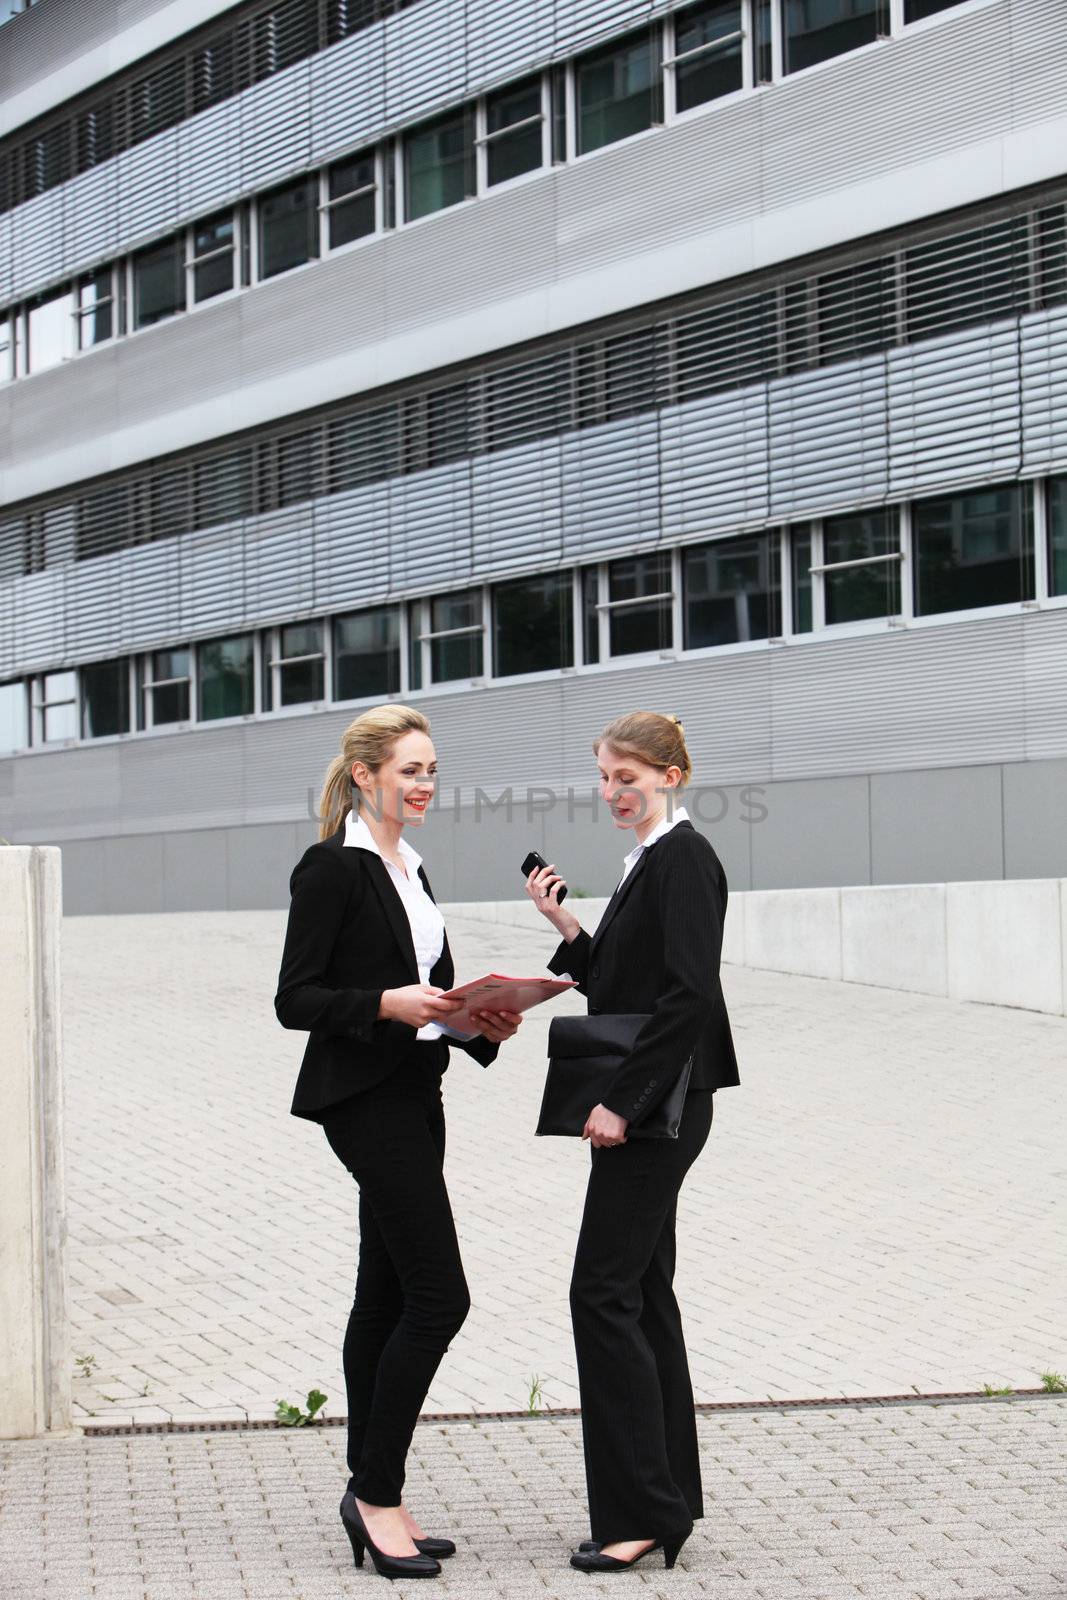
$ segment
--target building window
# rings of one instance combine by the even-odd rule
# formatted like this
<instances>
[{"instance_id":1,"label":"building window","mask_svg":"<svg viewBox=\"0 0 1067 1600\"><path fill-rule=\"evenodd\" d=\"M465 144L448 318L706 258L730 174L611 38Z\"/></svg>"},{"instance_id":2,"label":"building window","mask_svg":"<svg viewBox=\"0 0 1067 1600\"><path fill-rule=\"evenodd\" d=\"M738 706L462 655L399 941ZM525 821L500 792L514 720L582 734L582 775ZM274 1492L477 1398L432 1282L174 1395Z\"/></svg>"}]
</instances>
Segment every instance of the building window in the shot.
<instances>
[{"instance_id":1,"label":"building window","mask_svg":"<svg viewBox=\"0 0 1067 1600\"><path fill-rule=\"evenodd\" d=\"M813 582L811 569L813 564L813 537L809 527L797 527L791 533L792 627L794 633L807 633L813 631Z\"/></svg>"},{"instance_id":2,"label":"building window","mask_svg":"<svg viewBox=\"0 0 1067 1600\"><path fill-rule=\"evenodd\" d=\"M399 470L399 408L394 405L376 410L341 418L328 424L327 435L328 458L328 486L331 493L353 488L395 475Z\"/></svg>"},{"instance_id":3,"label":"building window","mask_svg":"<svg viewBox=\"0 0 1067 1600\"><path fill-rule=\"evenodd\" d=\"M286 185L261 198L257 207L259 227L259 277L264 279L292 269L318 257L319 249L318 178L311 177Z\"/></svg>"},{"instance_id":4,"label":"building window","mask_svg":"<svg viewBox=\"0 0 1067 1600\"><path fill-rule=\"evenodd\" d=\"M327 174L327 210L329 222L329 248L334 249L375 233L377 226L377 184L375 155L371 152L349 158L330 167Z\"/></svg>"},{"instance_id":5,"label":"building window","mask_svg":"<svg viewBox=\"0 0 1067 1600\"><path fill-rule=\"evenodd\" d=\"M773 79L773 33L772 0L752 0L753 12L754 58L755 80L758 85L770 84Z\"/></svg>"},{"instance_id":6,"label":"building window","mask_svg":"<svg viewBox=\"0 0 1067 1600\"><path fill-rule=\"evenodd\" d=\"M190 474L186 466L153 475L148 484L148 536L152 539L176 536L189 531L191 524L190 491L191 487Z\"/></svg>"},{"instance_id":7,"label":"building window","mask_svg":"<svg viewBox=\"0 0 1067 1600\"><path fill-rule=\"evenodd\" d=\"M253 509L253 482L251 449L246 448L194 463L192 525L198 529L233 521L251 514Z\"/></svg>"},{"instance_id":8,"label":"building window","mask_svg":"<svg viewBox=\"0 0 1067 1600\"><path fill-rule=\"evenodd\" d=\"M38 720L37 726L40 742L51 743L75 739L78 733L77 674L72 670L44 674L37 680L39 696L37 703Z\"/></svg>"},{"instance_id":9,"label":"building window","mask_svg":"<svg viewBox=\"0 0 1067 1600\"><path fill-rule=\"evenodd\" d=\"M649 30L578 59L575 69L577 112L577 146L579 155L597 149L649 128L663 120L662 82L657 31Z\"/></svg>"},{"instance_id":10,"label":"building window","mask_svg":"<svg viewBox=\"0 0 1067 1600\"><path fill-rule=\"evenodd\" d=\"M34 373L56 366L69 357L73 350L73 312L72 299L69 289L36 298L29 303L27 313L27 371Z\"/></svg>"},{"instance_id":11,"label":"building window","mask_svg":"<svg viewBox=\"0 0 1067 1600\"><path fill-rule=\"evenodd\" d=\"M675 110L682 112L743 88L743 57L742 5L738 0L714 0L711 4L698 4L676 14L674 22L674 57L670 64L674 79Z\"/></svg>"},{"instance_id":12,"label":"building window","mask_svg":"<svg viewBox=\"0 0 1067 1600\"><path fill-rule=\"evenodd\" d=\"M792 73L865 45L889 33L889 0L783 0L783 52L785 73Z\"/></svg>"},{"instance_id":13,"label":"building window","mask_svg":"<svg viewBox=\"0 0 1067 1600\"><path fill-rule=\"evenodd\" d=\"M319 487L318 461L322 439L321 429L314 428L277 440L277 505L282 506L304 502L314 497Z\"/></svg>"},{"instance_id":14,"label":"building window","mask_svg":"<svg viewBox=\"0 0 1067 1600\"><path fill-rule=\"evenodd\" d=\"M130 728L129 663L127 658L93 663L80 670L82 737L88 739L128 733Z\"/></svg>"},{"instance_id":15,"label":"building window","mask_svg":"<svg viewBox=\"0 0 1067 1600\"><path fill-rule=\"evenodd\" d=\"M186 310L185 264L183 257L183 241L180 237L165 241L135 255L133 259L134 328L142 328Z\"/></svg>"},{"instance_id":16,"label":"building window","mask_svg":"<svg viewBox=\"0 0 1067 1600\"><path fill-rule=\"evenodd\" d=\"M417 640L428 641L430 649L430 680L434 683L476 678L483 674L483 644L482 589L471 589L432 598L428 606L417 604L413 609ZM428 608L429 628L423 627Z\"/></svg>"},{"instance_id":17,"label":"building window","mask_svg":"<svg viewBox=\"0 0 1067 1600\"><path fill-rule=\"evenodd\" d=\"M583 660L585 664L597 664L600 659L600 570L595 566L582 569L581 577L582 633Z\"/></svg>"},{"instance_id":18,"label":"building window","mask_svg":"<svg viewBox=\"0 0 1067 1600\"><path fill-rule=\"evenodd\" d=\"M494 636L493 671L497 677L569 667L573 664L573 579L569 571L495 585L492 595Z\"/></svg>"},{"instance_id":19,"label":"building window","mask_svg":"<svg viewBox=\"0 0 1067 1600\"><path fill-rule=\"evenodd\" d=\"M904 0L904 23L910 23L934 15L961 3L961 0Z\"/></svg>"},{"instance_id":20,"label":"building window","mask_svg":"<svg viewBox=\"0 0 1067 1600\"><path fill-rule=\"evenodd\" d=\"M191 257L193 302L200 303L235 288L235 253L236 237L234 216L231 211L194 225L192 233L192 248Z\"/></svg>"},{"instance_id":21,"label":"building window","mask_svg":"<svg viewBox=\"0 0 1067 1600\"><path fill-rule=\"evenodd\" d=\"M684 648L691 649L776 637L781 634L781 597L779 535L775 531L746 537L725 539L683 550Z\"/></svg>"},{"instance_id":22,"label":"building window","mask_svg":"<svg viewBox=\"0 0 1067 1600\"><path fill-rule=\"evenodd\" d=\"M9 754L26 747L28 743L28 725L26 685L22 680L0 684L0 754Z\"/></svg>"},{"instance_id":23,"label":"building window","mask_svg":"<svg viewBox=\"0 0 1067 1600\"><path fill-rule=\"evenodd\" d=\"M75 542L76 558L80 560L89 559L122 549L132 541L131 484L115 482L81 498L77 503L76 534Z\"/></svg>"},{"instance_id":24,"label":"building window","mask_svg":"<svg viewBox=\"0 0 1067 1600\"><path fill-rule=\"evenodd\" d=\"M544 119L541 78L537 76L519 83L486 98L486 183L491 187L542 166L544 159Z\"/></svg>"},{"instance_id":25,"label":"building window","mask_svg":"<svg viewBox=\"0 0 1067 1600\"><path fill-rule=\"evenodd\" d=\"M128 93L131 144L142 141L186 118L188 111L186 103L186 61L181 57L167 63L131 86Z\"/></svg>"},{"instance_id":26,"label":"building window","mask_svg":"<svg viewBox=\"0 0 1067 1600\"><path fill-rule=\"evenodd\" d=\"M753 383L767 376L776 357L776 306L774 292L764 292L727 302L678 318L673 327L674 378L678 400L683 401Z\"/></svg>"},{"instance_id":27,"label":"building window","mask_svg":"<svg viewBox=\"0 0 1067 1600\"><path fill-rule=\"evenodd\" d=\"M672 607L671 560L669 552L612 561L608 569L608 608L610 621L610 655L617 656L666 649L672 645Z\"/></svg>"},{"instance_id":28,"label":"building window","mask_svg":"<svg viewBox=\"0 0 1067 1600\"><path fill-rule=\"evenodd\" d=\"M272 674L276 674L271 701L281 707L299 704L321 702L325 697L324 625L320 620L283 626L279 629L277 657L271 665Z\"/></svg>"},{"instance_id":29,"label":"building window","mask_svg":"<svg viewBox=\"0 0 1067 1600\"><path fill-rule=\"evenodd\" d=\"M232 638L213 640L199 646L197 666L198 700L198 715L203 721L250 715L254 710L254 663L252 634Z\"/></svg>"},{"instance_id":30,"label":"building window","mask_svg":"<svg viewBox=\"0 0 1067 1600\"><path fill-rule=\"evenodd\" d=\"M111 339L115 331L113 281L113 269L108 267L82 277L79 282L77 310L78 348L84 350Z\"/></svg>"},{"instance_id":31,"label":"building window","mask_svg":"<svg viewBox=\"0 0 1067 1600\"><path fill-rule=\"evenodd\" d=\"M900 614L900 554L896 512L882 508L853 515L826 519L823 524L823 577L825 623L830 624L887 617Z\"/></svg>"},{"instance_id":32,"label":"building window","mask_svg":"<svg viewBox=\"0 0 1067 1600\"><path fill-rule=\"evenodd\" d=\"M148 658L148 674L142 686L145 724L150 727L186 722L190 719L191 699L191 652L185 648L152 652Z\"/></svg>"},{"instance_id":33,"label":"building window","mask_svg":"<svg viewBox=\"0 0 1067 1600\"><path fill-rule=\"evenodd\" d=\"M333 667L334 699L342 701L400 693L400 651L399 612L394 606L364 610L335 619L333 627Z\"/></svg>"},{"instance_id":34,"label":"building window","mask_svg":"<svg viewBox=\"0 0 1067 1600\"><path fill-rule=\"evenodd\" d=\"M912 506L915 612L917 616L1016 602L1034 597L1034 567L1029 485L1014 484L976 490L958 495L919 501Z\"/></svg>"},{"instance_id":35,"label":"building window","mask_svg":"<svg viewBox=\"0 0 1067 1600\"><path fill-rule=\"evenodd\" d=\"M894 342L895 289L891 262L883 258L821 275L814 283L815 347L808 350L808 365L823 365L884 349ZM797 369L787 357L788 370Z\"/></svg>"},{"instance_id":36,"label":"building window","mask_svg":"<svg viewBox=\"0 0 1067 1600\"><path fill-rule=\"evenodd\" d=\"M474 131L471 108L465 108L424 126L406 137L404 141L405 189L405 217L409 222L462 202L475 194Z\"/></svg>"},{"instance_id":37,"label":"building window","mask_svg":"<svg viewBox=\"0 0 1067 1600\"><path fill-rule=\"evenodd\" d=\"M527 441L559 434L569 425L571 414L571 357L568 351L559 351L518 366L513 366L486 373L484 384L485 449L496 452Z\"/></svg>"},{"instance_id":38,"label":"building window","mask_svg":"<svg viewBox=\"0 0 1067 1600\"><path fill-rule=\"evenodd\" d=\"M1017 216L911 247L904 252L906 338L912 340L939 335L957 329L989 322L1029 308L1029 246L1027 217Z\"/></svg>"},{"instance_id":39,"label":"building window","mask_svg":"<svg viewBox=\"0 0 1067 1600\"><path fill-rule=\"evenodd\" d=\"M14 327L17 319L10 313L2 313L0 317L0 382L9 381L16 376Z\"/></svg>"},{"instance_id":40,"label":"building window","mask_svg":"<svg viewBox=\"0 0 1067 1600\"><path fill-rule=\"evenodd\" d=\"M1049 551L1049 592L1054 595L1067 595L1067 477L1058 477L1050 480L1048 489Z\"/></svg>"}]
</instances>

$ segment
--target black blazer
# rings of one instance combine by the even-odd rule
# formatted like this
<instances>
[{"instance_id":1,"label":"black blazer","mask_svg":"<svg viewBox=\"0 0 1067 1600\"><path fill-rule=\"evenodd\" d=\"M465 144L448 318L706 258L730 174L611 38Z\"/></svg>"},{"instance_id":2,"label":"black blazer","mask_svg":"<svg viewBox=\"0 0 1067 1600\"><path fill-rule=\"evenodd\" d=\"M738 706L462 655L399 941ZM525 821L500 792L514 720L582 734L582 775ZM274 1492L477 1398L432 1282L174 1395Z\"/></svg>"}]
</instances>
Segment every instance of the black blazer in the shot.
<instances>
[{"instance_id":1,"label":"black blazer","mask_svg":"<svg viewBox=\"0 0 1067 1600\"><path fill-rule=\"evenodd\" d=\"M650 1013L629 1055L621 1062L602 1103L631 1122L638 1123L667 1092L692 1052L694 1056L689 1088L711 1090L739 1084L736 1056L718 970L728 892L724 870L711 843L687 820L681 820L645 851L610 901L592 938L583 929L572 943L562 941L547 965L557 975L569 971L588 1000L588 1013Z\"/></svg>"},{"instance_id":2,"label":"black blazer","mask_svg":"<svg viewBox=\"0 0 1067 1600\"><path fill-rule=\"evenodd\" d=\"M382 1081L406 1053L418 1030L405 1022L376 1019L382 991L420 982L407 913L382 859L371 850L344 846L344 826L306 851L290 877L291 903L275 1003L276 1014L284 1027L310 1031L291 1107L292 1114L320 1122L324 1109ZM441 954L430 974L430 983L447 990L454 985L454 969L446 934ZM480 1035L466 1042L443 1040L458 1045L484 1066L495 1059L500 1046ZM432 900L428 879L420 866L418 875Z\"/></svg>"}]
</instances>

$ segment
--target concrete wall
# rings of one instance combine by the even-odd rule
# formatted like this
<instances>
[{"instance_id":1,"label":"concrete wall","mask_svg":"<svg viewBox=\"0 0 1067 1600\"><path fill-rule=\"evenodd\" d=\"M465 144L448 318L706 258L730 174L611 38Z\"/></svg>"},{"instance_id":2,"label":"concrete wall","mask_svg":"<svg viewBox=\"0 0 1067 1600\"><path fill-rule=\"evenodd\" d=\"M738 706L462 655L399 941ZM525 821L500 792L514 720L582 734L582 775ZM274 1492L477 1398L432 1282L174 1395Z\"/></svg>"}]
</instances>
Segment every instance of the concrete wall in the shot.
<instances>
[{"instance_id":1,"label":"concrete wall","mask_svg":"<svg viewBox=\"0 0 1067 1600\"><path fill-rule=\"evenodd\" d=\"M1064 1015L1067 1011L1067 877L991 882L960 882L742 892L730 895L723 958L726 963ZM449 905L445 915L540 929L546 925L529 901ZM607 899L574 901L574 910L588 931L595 929Z\"/></svg>"},{"instance_id":2,"label":"concrete wall","mask_svg":"<svg viewBox=\"0 0 1067 1600\"><path fill-rule=\"evenodd\" d=\"M0 847L0 1143L0 1437L28 1437L71 1427L71 1361L66 1293L66 1226L63 1155L59 964L61 913L59 852L51 849Z\"/></svg>"}]
</instances>

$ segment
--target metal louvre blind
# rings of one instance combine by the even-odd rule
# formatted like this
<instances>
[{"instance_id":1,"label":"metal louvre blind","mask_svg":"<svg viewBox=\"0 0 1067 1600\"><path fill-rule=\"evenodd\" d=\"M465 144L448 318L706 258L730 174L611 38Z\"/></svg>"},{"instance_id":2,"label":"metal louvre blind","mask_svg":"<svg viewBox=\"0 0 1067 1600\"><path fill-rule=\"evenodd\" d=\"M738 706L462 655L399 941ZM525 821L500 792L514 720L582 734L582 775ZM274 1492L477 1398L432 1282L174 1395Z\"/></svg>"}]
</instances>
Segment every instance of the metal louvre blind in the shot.
<instances>
[{"instance_id":1,"label":"metal louvre blind","mask_svg":"<svg viewBox=\"0 0 1067 1600\"><path fill-rule=\"evenodd\" d=\"M563 558L562 508L563 500L562 450L559 439L538 440L474 460L472 468L473 523L473 568L477 574L547 568Z\"/></svg>"},{"instance_id":2,"label":"metal louvre blind","mask_svg":"<svg viewBox=\"0 0 1067 1600\"><path fill-rule=\"evenodd\" d=\"M763 521L769 514L767 397L762 385L737 392L717 395L665 410L661 417L661 485L663 538L686 540L704 532L715 533Z\"/></svg>"},{"instance_id":3,"label":"metal louvre blind","mask_svg":"<svg viewBox=\"0 0 1067 1600\"><path fill-rule=\"evenodd\" d=\"M951 485L979 478L1009 478L1018 474L1022 456L1019 341L1017 324L974 330L889 354L889 492L900 496L920 486Z\"/></svg>"},{"instance_id":4,"label":"metal louvre blind","mask_svg":"<svg viewBox=\"0 0 1067 1600\"><path fill-rule=\"evenodd\" d=\"M886 427L889 381L884 356L880 356L774 381L768 390L768 452L770 476L769 514L774 518L787 518L868 502L887 493L889 439Z\"/></svg>"},{"instance_id":5,"label":"metal louvre blind","mask_svg":"<svg viewBox=\"0 0 1067 1600\"><path fill-rule=\"evenodd\" d=\"M390 588L401 591L422 591L434 585L453 587L473 575L470 463L460 462L395 480L389 486L388 534L390 557Z\"/></svg>"},{"instance_id":6,"label":"metal louvre blind","mask_svg":"<svg viewBox=\"0 0 1067 1600\"><path fill-rule=\"evenodd\" d=\"M1022 467L1024 472L1031 473L1064 464L1067 453L1067 306L1061 306L1050 312L1021 319L1020 346L1022 426Z\"/></svg>"}]
</instances>

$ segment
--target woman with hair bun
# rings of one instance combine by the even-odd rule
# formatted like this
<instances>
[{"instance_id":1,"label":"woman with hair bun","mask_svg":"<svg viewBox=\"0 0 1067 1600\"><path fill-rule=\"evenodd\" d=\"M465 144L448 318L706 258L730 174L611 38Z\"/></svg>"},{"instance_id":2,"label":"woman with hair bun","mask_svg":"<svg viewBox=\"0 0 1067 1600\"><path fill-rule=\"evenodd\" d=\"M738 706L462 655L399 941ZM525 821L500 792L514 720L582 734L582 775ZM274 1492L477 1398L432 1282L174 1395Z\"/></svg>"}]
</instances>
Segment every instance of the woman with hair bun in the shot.
<instances>
[{"instance_id":1,"label":"woman with hair bun","mask_svg":"<svg viewBox=\"0 0 1067 1600\"><path fill-rule=\"evenodd\" d=\"M673 1291L676 1207L680 1186L711 1132L714 1090L740 1081L719 974L728 882L714 849L681 808L667 809L692 772L680 719L639 711L615 718L594 741L603 800L610 806L615 827L636 837L619 883L592 938L557 900L563 880L552 864L528 875L526 892L563 939L547 965L555 974L576 978L591 1014L645 1014L646 1018L582 1133L591 1145L591 1169L570 1292L581 1401L591 1535L571 1558L572 1566L590 1572L622 1572L659 1547L670 1567L704 1509L693 1396L679 1308ZM674 1086L692 1058L677 1138L628 1138Z\"/></svg>"},{"instance_id":2,"label":"woman with hair bun","mask_svg":"<svg viewBox=\"0 0 1067 1600\"><path fill-rule=\"evenodd\" d=\"M434 792L438 768L428 720L415 708L387 703L366 711L347 728L326 780L320 806L320 841L307 850L292 874L290 911L275 1006L282 1025L310 1032L291 1112L321 1123L331 1148L359 1184L359 1266L342 1356L348 1404L348 1484L340 1509L358 1567L369 1550L376 1571L390 1578L434 1577L456 1546L450 1539L429 1539L402 1501L406 1456L423 1402L444 1353L466 1317L470 1302L443 1172L445 1129L440 1086L452 1039L484 1066L521 1022L517 1012L475 1012L479 1034L457 1034L446 1020L462 1003L441 998L454 984L454 969L442 918L417 852L401 836L405 826L421 827Z\"/></svg>"}]
</instances>

